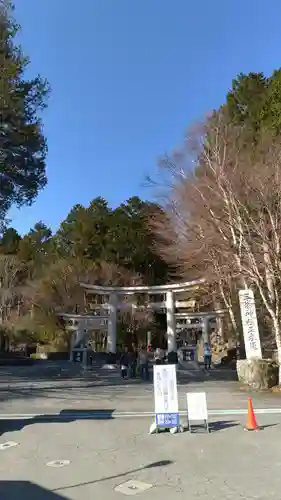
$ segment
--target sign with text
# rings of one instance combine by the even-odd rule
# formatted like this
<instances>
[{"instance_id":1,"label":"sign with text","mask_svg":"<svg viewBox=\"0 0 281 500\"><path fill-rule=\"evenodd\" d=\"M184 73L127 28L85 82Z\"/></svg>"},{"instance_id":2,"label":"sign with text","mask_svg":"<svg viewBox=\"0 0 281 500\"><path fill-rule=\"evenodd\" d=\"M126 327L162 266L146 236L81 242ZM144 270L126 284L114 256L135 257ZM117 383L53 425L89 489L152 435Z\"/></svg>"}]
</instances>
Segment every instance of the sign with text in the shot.
<instances>
[{"instance_id":1,"label":"sign with text","mask_svg":"<svg viewBox=\"0 0 281 500\"><path fill-rule=\"evenodd\" d=\"M261 359L262 357L260 338L257 318L256 311L255 301L253 291L249 289L239 290L239 299L244 339L246 355L247 359Z\"/></svg>"},{"instance_id":2,"label":"sign with text","mask_svg":"<svg viewBox=\"0 0 281 500\"><path fill-rule=\"evenodd\" d=\"M208 413L207 406L206 393L204 392L200 392L202 393L188 393L186 394L187 398L187 402L188 418L189 421L207 421L208 419Z\"/></svg>"},{"instance_id":3,"label":"sign with text","mask_svg":"<svg viewBox=\"0 0 281 500\"><path fill-rule=\"evenodd\" d=\"M156 425L160 427L175 427L179 425L179 417L178 398L176 374L176 369L175 365L155 365L153 374L154 380L154 393L155 409Z\"/></svg>"}]
</instances>

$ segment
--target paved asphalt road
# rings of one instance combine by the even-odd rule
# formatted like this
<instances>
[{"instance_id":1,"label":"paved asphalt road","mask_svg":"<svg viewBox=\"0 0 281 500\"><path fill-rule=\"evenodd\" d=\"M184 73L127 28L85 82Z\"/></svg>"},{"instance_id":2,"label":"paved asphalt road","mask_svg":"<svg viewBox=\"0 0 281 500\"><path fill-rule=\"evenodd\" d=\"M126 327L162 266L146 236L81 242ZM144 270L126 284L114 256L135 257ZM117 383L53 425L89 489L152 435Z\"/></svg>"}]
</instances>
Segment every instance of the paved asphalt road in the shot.
<instances>
[{"instance_id":1,"label":"paved asphalt road","mask_svg":"<svg viewBox=\"0 0 281 500\"><path fill-rule=\"evenodd\" d=\"M138 380L121 380L118 372L111 371L96 370L82 374L77 368L70 368L68 364L42 364L41 367L16 368L12 370L4 369L0 370L0 398L2 419L5 414L49 414L62 412L112 410L116 412L129 412L134 413L153 412L153 388L151 382L145 383ZM179 405L183 412L186 408L186 391L203 391L207 393L208 406L210 410L226 409L230 410L239 409L246 411L248 394L240 391L237 382L229 380L230 375L222 370L218 372L214 370L210 375L206 375L202 372L179 372L178 377ZM281 396L272 394L253 394L255 408L281 408ZM226 373L228 380L221 380Z\"/></svg>"},{"instance_id":2,"label":"paved asphalt road","mask_svg":"<svg viewBox=\"0 0 281 500\"><path fill-rule=\"evenodd\" d=\"M258 415L258 423L265 428L260 432L248 433L244 431L245 415L224 417L212 416L211 423L212 433L208 435L201 431L191 435L187 432L175 435L165 433L149 436L148 431L151 419L142 417L144 412L153 410L153 396L151 383L121 381L118 374L99 371L83 375L72 368L62 372L59 365L43 365L39 367L5 369L0 372L0 396L2 416L0 424L0 498L4 500L64 500L111 500L126 497L117 488L128 481L138 481L125 490L146 500L169 500L172 496L180 499L199 500L265 500L278 498L281 487L280 459L281 415ZM222 374L215 373L210 375L181 373L179 377L180 408L185 409L185 393L189 390L206 390L209 409L246 409L248 395L239 391L236 383L230 380L222 381ZM49 415L58 412L64 415L71 411L74 418L48 419L4 419L5 414L34 413ZM254 395L255 407L280 409L280 397L275 395ZM99 412L103 410L107 418L83 419L83 410ZM49 467L49 461L67 461L64 467ZM5 442L15 442L15 446L1 448ZM124 413L135 412L135 416L126 417ZM140 487L147 488L143 493ZM119 413L121 418L114 418Z\"/></svg>"}]
</instances>

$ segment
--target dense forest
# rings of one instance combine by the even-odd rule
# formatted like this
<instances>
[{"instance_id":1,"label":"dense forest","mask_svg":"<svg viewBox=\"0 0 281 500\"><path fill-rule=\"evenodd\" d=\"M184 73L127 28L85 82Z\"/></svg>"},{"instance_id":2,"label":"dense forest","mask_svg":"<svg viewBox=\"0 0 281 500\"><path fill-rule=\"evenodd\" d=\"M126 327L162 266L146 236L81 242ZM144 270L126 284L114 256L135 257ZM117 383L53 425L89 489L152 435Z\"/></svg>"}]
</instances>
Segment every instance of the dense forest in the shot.
<instances>
[{"instance_id":1,"label":"dense forest","mask_svg":"<svg viewBox=\"0 0 281 500\"><path fill-rule=\"evenodd\" d=\"M0 261L0 311L2 348L13 343L43 341L57 343L66 342L65 333L57 318L57 311L80 311L84 303L78 280L102 284L166 283L172 277L179 280L206 277L206 285L201 289L200 304L211 303L227 310L231 332L238 341L242 335L238 302L238 289L251 287L255 294L263 345L276 345L281 363L281 141L281 69L269 76L259 73L239 74L234 80L220 108L210 113L204 123L194 126L183 140L183 147L174 154L163 158L158 166L162 175L163 201L161 206L134 196L113 210L103 198L95 198L87 208L76 204L54 234L41 220L23 238L7 222L7 214L12 205L21 206L32 203L46 183L47 139L44 135L41 117L50 93L48 82L40 76L27 80L24 75L29 62L15 40L19 27L14 18L14 9L10 3L2 0L0 14L0 100L1 104L0 137L0 220L1 224Z\"/></svg>"},{"instance_id":2,"label":"dense forest","mask_svg":"<svg viewBox=\"0 0 281 500\"><path fill-rule=\"evenodd\" d=\"M54 341L64 334L63 329L60 331L57 313L62 312L74 313L83 310L84 302L83 292L79 285L79 281L101 284L125 285L134 284L162 284L168 280L169 266L154 248L153 234L147 222L151 215L162 210L156 205L134 197L114 210L110 209L104 199L98 198L92 201L87 208L80 205L75 206L55 234L43 222L39 222L22 238L12 226L4 230L0 244L0 261L2 328L6 329L8 335L15 340L23 339L31 340Z\"/></svg>"}]
</instances>

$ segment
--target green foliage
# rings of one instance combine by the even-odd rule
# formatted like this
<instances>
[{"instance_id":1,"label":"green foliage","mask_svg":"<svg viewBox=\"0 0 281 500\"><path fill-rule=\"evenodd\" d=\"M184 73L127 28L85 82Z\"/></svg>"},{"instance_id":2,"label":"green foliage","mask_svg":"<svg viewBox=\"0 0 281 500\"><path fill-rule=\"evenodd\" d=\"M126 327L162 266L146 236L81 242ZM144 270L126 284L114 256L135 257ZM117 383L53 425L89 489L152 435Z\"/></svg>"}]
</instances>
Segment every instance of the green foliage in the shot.
<instances>
[{"instance_id":1,"label":"green foliage","mask_svg":"<svg viewBox=\"0 0 281 500\"><path fill-rule=\"evenodd\" d=\"M46 265L50 264L51 261L55 254L55 243L52 237L52 231L42 222L38 222L19 242L17 254L22 263L25 264L29 278L38 278L41 274Z\"/></svg>"},{"instance_id":2,"label":"green foliage","mask_svg":"<svg viewBox=\"0 0 281 500\"><path fill-rule=\"evenodd\" d=\"M107 253L104 258L109 261L110 260L140 274L145 284L159 284L164 283L167 279L167 266L155 250L154 245L154 237L153 233L149 228L148 221L152 214L161 209L155 204L149 202L145 202L136 197L128 199L127 204L123 204L111 213L111 223L107 238Z\"/></svg>"},{"instance_id":3,"label":"green foliage","mask_svg":"<svg viewBox=\"0 0 281 500\"><path fill-rule=\"evenodd\" d=\"M0 197L0 221L3 221L8 210L14 203L18 205L29 204L35 199L40 189L44 187L46 183L45 163L47 150L46 141L42 131L40 112L45 107L49 89L47 82L39 76L26 80L25 73L30 61L23 54L21 47L16 45L15 38L20 28L13 19L13 8L8 1L5 9L2 2L0 13L0 107L1 111L0 134L0 170L1 174Z\"/></svg>"},{"instance_id":4,"label":"green foliage","mask_svg":"<svg viewBox=\"0 0 281 500\"><path fill-rule=\"evenodd\" d=\"M111 212L107 205L106 201L101 198L97 198L91 202L89 208L86 208L81 205L74 206L67 217L65 221L63 221L55 239L58 251L63 256L82 258L87 258L97 260L101 260L104 247L106 243L105 238L108 231L109 217Z\"/></svg>"},{"instance_id":5,"label":"green foliage","mask_svg":"<svg viewBox=\"0 0 281 500\"><path fill-rule=\"evenodd\" d=\"M167 277L167 266L154 249L154 241L153 234L148 225L148 220L152 212L159 211L160 207L152 203L142 201L137 197L133 197L112 211L104 199L98 198L92 201L87 209L79 204L73 208L67 217L62 223L54 239L58 253L65 257L89 259L95 262L104 262L113 263L140 275L146 284L166 282Z\"/></svg>"},{"instance_id":6,"label":"green foliage","mask_svg":"<svg viewBox=\"0 0 281 500\"><path fill-rule=\"evenodd\" d=\"M1 240L0 249L0 253L13 255L17 254L21 240L21 238L18 232L13 228L8 228L3 232Z\"/></svg>"},{"instance_id":7,"label":"green foliage","mask_svg":"<svg viewBox=\"0 0 281 500\"><path fill-rule=\"evenodd\" d=\"M227 94L226 104L229 117L232 123L241 125L243 124L256 130L260 128L262 121L262 113L267 101L267 96L268 80L264 77L263 73L250 73L247 75L241 73L233 81L231 91Z\"/></svg>"},{"instance_id":8,"label":"green foliage","mask_svg":"<svg viewBox=\"0 0 281 500\"><path fill-rule=\"evenodd\" d=\"M49 246L51 242L52 234L51 230L42 222L38 222L21 240L18 247L18 253L20 258L23 262L27 262L31 260L36 260L40 256L44 257L47 255Z\"/></svg>"},{"instance_id":9,"label":"green foliage","mask_svg":"<svg viewBox=\"0 0 281 500\"><path fill-rule=\"evenodd\" d=\"M273 132L279 135L281 128L281 69L277 69L271 76L267 77L262 73L253 73L245 74L241 73L233 80L231 89L228 93L226 99L226 104L222 106L220 111L226 113L231 123L235 125L243 125L247 131L252 130L254 140L258 138L261 131L268 130Z\"/></svg>"},{"instance_id":10,"label":"green foliage","mask_svg":"<svg viewBox=\"0 0 281 500\"><path fill-rule=\"evenodd\" d=\"M14 336L19 343L26 343L33 344L38 342L43 343L54 343L60 339L65 337L66 333L62 325L59 323L58 318L52 310L36 308L36 313L32 315L29 313L19 318L14 328Z\"/></svg>"},{"instance_id":11,"label":"green foliage","mask_svg":"<svg viewBox=\"0 0 281 500\"><path fill-rule=\"evenodd\" d=\"M71 313L84 310L84 294L78 281L88 281L93 283L123 285L143 283L150 284L166 282L168 267L155 250L153 234L148 225L149 216L161 209L156 205L134 197L113 210L109 208L105 200L98 198L92 201L87 208L80 205L75 205L55 235L43 222L38 222L22 239L13 228L6 229L0 241L0 254L15 254L21 264L21 280L23 280L23 291L20 295L21 313L13 327L18 332L32 332L28 338L42 341L59 339L67 343L67 336L60 324L56 313L65 312ZM143 338L145 322L143 317L128 321L123 318L121 329L127 338L133 335ZM29 312L32 305L32 314Z\"/></svg>"},{"instance_id":12,"label":"green foliage","mask_svg":"<svg viewBox=\"0 0 281 500\"><path fill-rule=\"evenodd\" d=\"M271 130L277 134L280 134L281 128L281 69L274 71L272 77L268 78L267 87L267 96L261 115L262 123L266 128Z\"/></svg>"}]
</instances>

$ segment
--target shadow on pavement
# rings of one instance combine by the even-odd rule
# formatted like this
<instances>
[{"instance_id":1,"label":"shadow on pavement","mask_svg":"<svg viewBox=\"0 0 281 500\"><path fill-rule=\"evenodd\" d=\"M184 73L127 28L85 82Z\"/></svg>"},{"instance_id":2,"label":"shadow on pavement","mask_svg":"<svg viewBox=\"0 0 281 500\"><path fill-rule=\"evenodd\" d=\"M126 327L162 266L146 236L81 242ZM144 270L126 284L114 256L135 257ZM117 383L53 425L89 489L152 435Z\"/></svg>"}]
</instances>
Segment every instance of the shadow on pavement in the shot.
<instances>
[{"instance_id":1,"label":"shadow on pavement","mask_svg":"<svg viewBox=\"0 0 281 500\"><path fill-rule=\"evenodd\" d=\"M94 484L110 480L116 479L130 475L147 469L160 467L164 467L170 465L171 465L175 462L168 460L162 460L162 461L151 463L146 466L145 466L135 469L130 470L123 473L120 473L116 475L108 476L98 479L91 481L79 483L72 485L67 486L58 488L53 490L53 491L57 492L58 491L62 491L66 490Z\"/></svg>"},{"instance_id":2,"label":"shadow on pavement","mask_svg":"<svg viewBox=\"0 0 281 500\"><path fill-rule=\"evenodd\" d=\"M6 433L11 432L20 431L25 427L31 425L41 423L70 423L79 420L107 420L114 419L114 409L106 409L84 410L69 410L63 410L57 414L45 414L39 415L33 418L25 419L0 419L0 436Z\"/></svg>"},{"instance_id":3,"label":"shadow on pavement","mask_svg":"<svg viewBox=\"0 0 281 500\"><path fill-rule=\"evenodd\" d=\"M169 460L162 460L164 461L155 462L145 466L116 475L104 477L96 480L65 486L52 490L48 490L38 485L28 481L0 481L0 498L4 500L22 500L24 497L28 500L66 500L66 497L58 494L58 492L70 489L78 488L84 486L119 478L147 469L151 468L164 467L173 464L173 462Z\"/></svg>"},{"instance_id":4,"label":"shadow on pavement","mask_svg":"<svg viewBox=\"0 0 281 500\"><path fill-rule=\"evenodd\" d=\"M210 422L209 424L209 428L210 432L216 432L224 430L229 428L236 427L240 425L239 422L231 420L229 421L222 421Z\"/></svg>"},{"instance_id":5,"label":"shadow on pavement","mask_svg":"<svg viewBox=\"0 0 281 500\"><path fill-rule=\"evenodd\" d=\"M264 430L268 428L274 427L280 425L280 423L274 423L270 424L262 425L258 426L258 430L262 431L263 430Z\"/></svg>"},{"instance_id":6,"label":"shadow on pavement","mask_svg":"<svg viewBox=\"0 0 281 500\"><path fill-rule=\"evenodd\" d=\"M216 432L223 431L230 428L237 427L243 427L240 422L231 420L229 421L223 421L209 422L209 430L211 433ZM192 433L201 433L201 432L205 433L206 432L205 428L203 424L192 424ZM279 425L278 423L274 423L272 424L268 424L259 426L258 430L262 431L262 430ZM184 430L188 431L188 427Z\"/></svg>"},{"instance_id":7,"label":"shadow on pavement","mask_svg":"<svg viewBox=\"0 0 281 500\"><path fill-rule=\"evenodd\" d=\"M22 500L24 497L28 500L66 500L66 497L60 495L28 481L0 481L0 498L4 500Z\"/></svg>"},{"instance_id":8,"label":"shadow on pavement","mask_svg":"<svg viewBox=\"0 0 281 500\"><path fill-rule=\"evenodd\" d=\"M77 395L73 394L74 399L79 397L81 395L80 390L88 390L90 395L95 395L97 390L108 388L114 390L123 391L124 386L129 385L146 387L148 385L152 385L152 382L148 382L144 383L141 379L131 379L121 380L121 377L103 376L89 379L86 378L76 381L72 379L68 381L60 379L56 379L56 383L51 384L51 379L44 379L44 385L40 384L38 380L28 379L22 379L16 382L11 381L3 386L0 385L0 402L11 401L21 399L46 398L47 399L63 399L63 395L62 392L73 391L77 390ZM26 387L17 387L17 383L26 384ZM35 384L31 388L28 384ZM36 382L39 385L36 387Z\"/></svg>"},{"instance_id":9,"label":"shadow on pavement","mask_svg":"<svg viewBox=\"0 0 281 500\"><path fill-rule=\"evenodd\" d=\"M235 370L215 368L209 371L204 370L204 369L200 364L197 370L193 369L187 370L179 369L177 372L177 377L178 385L184 385L190 383L206 383L214 381L229 382L234 382L238 380L236 371Z\"/></svg>"},{"instance_id":10,"label":"shadow on pavement","mask_svg":"<svg viewBox=\"0 0 281 500\"><path fill-rule=\"evenodd\" d=\"M241 425L238 421L228 420L230 421L223 420L225 421L216 421L208 422L209 432L214 433L212 432L217 432L225 430L229 428L236 427L240 425ZM206 433L206 428L203 422L201 423L192 423L192 434L201 433ZM189 432L189 428L188 425L184 427L185 432Z\"/></svg>"},{"instance_id":11,"label":"shadow on pavement","mask_svg":"<svg viewBox=\"0 0 281 500\"><path fill-rule=\"evenodd\" d=\"M99 391L115 391L120 393L124 390L124 386L152 388L153 384L152 379L153 377L152 370L150 370L150 380L145 382L139 378L122 380L118 370L105 370L93 367L93 370L88 371L81 373L77 366L73 366L65 363L60 366L58 363L49 363L49 365L42 364L37 366L18 369L12 368L8 371L0 370L0 402L12 402L18 400L30 400L38 398L47 399L65 399L65 395L69 399L84 399L89 398L93 395L96 396ZM207 373L200 365L199 369L187 370L178 370L177 375L177 379L178 387L187 386L191 383L197 383L202 384L202 390L205 383L216 382L226 383L238 380L237 379L236 371L232 370L215 368Z\"/></svg>"}]
</instances>

